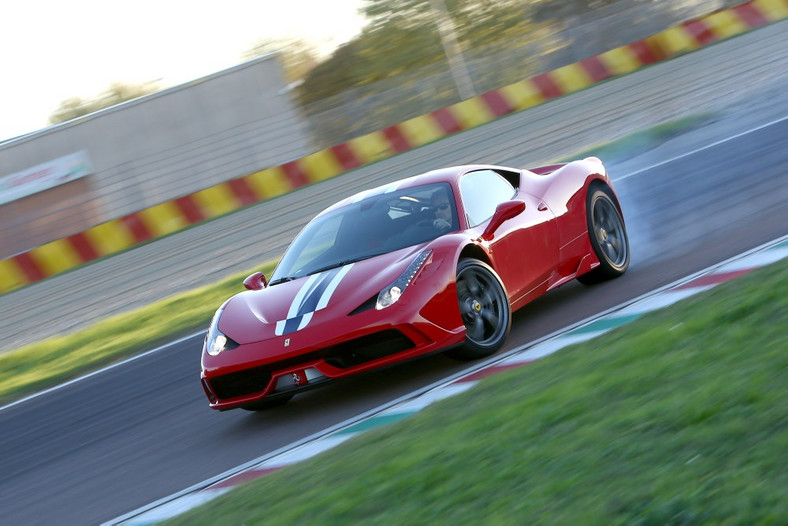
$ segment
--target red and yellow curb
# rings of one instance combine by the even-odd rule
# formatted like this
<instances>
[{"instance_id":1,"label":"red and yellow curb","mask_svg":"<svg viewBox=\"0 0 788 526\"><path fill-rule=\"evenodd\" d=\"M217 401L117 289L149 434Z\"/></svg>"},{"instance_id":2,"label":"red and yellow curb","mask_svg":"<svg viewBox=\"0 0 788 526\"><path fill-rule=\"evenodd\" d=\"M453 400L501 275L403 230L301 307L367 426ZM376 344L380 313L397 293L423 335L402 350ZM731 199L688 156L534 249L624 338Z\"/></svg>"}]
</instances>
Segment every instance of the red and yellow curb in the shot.
<instances>
[{"instance_id":1,"label":"red and yellow curb","mask_svg":"<svg viewBox=\"0 0 788 526\"><path fill-rule=\"evenodd\" d=\"M96 259L114 254L144 242L176 232L194 224L232 212L249 205L284 194L302 186L317 182L432 142L452 134L476 127L506 115L533 107L555 98L575 92L611 78L629 73L653 64L788 17L788 0L752 0L735 7L718 11L669 29L647 38L515 83L320 151L282 165L255 172L101 224L63 239L59 239L0 261L0 294L69 270Z\"/></svg>"}]
</instances>

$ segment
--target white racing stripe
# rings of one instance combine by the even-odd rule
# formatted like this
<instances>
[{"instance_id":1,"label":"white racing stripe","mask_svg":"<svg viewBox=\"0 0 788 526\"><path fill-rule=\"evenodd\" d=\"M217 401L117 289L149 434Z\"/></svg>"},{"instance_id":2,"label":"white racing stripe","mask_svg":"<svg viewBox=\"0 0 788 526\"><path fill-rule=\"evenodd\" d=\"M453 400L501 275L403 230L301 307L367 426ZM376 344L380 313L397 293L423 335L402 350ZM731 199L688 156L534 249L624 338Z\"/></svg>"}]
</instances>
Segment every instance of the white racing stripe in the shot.
<instances>
[{"instance_id":1,"label":"white racing stripe","mask_svg":"<svg viewBox=\"0 0 788 526\"><path fill-rule=\"evenodd\" d=\"M329 285L321 297L316 307L315 311L320 310L326 307L335 290L341 281L344 277L350 270L353 265L352 263L342 268L338 274L334 278Z\"/></svg>"},{"instance_id":2,"label":"white racing stripe","mask_svg":"<svg viewBox=\"0 0 788 526\"><path fill-rule=\"evenodd\" d=\"M287 318L293 318L297 316L298 312L302 305L305 297L310 290L315 282L317 281L321 274L319 273L311 275L295 296L288 311Z\"/></svg>"},{"instance_id":3,"label":"white racing stripe","mask_svg":"<svg viewBox=\"0 0 788 526\"><path fill-rule=\"evenodd\" d=\"M314 313L312 312L311 312L304 314L296 330L301 330L307 326L307 325L311 320Z\"/></svg>"},{"instance_id":4,"label":"white racing stripe","mask_svg":"<svg viewBox=\"0 0 788 526\"><path fill-rule=\"evenodd\" d=\"M338 285L354 264L352 263L340 268L336 268L310 276L309 280L303 285L292 302L286 319L278 321L275 328L275 335L280 336L304 329L311 320L315 312L326 307Z\"/></svg>"}]
</instances>

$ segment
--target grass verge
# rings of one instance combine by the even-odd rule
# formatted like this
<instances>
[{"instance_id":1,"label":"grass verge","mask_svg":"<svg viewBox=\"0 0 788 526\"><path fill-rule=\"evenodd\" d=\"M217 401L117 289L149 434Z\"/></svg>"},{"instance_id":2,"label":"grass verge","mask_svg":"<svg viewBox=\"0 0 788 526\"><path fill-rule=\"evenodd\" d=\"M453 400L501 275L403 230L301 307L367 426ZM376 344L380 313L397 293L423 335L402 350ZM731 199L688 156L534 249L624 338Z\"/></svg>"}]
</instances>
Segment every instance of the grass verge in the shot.
<instances>
[{"instance_id":1,"label":"grass verge","mask_svg":"<svg viewBox=\"0 0 788 526\"><path fill-rule=\"evenodd\" d=\"M88 328L69 335L51 338L22 347L17 351L0 355L0 403L5 403L86 373L201 329L206 329L215 311L227 298L243 290L242 281L251 271L233 275L219 282L159 301L140 309L105 319ZM275 263L270 262L262 266L262 271L269 277Z\"/></svg>"},{"instance_id":2,"label":"grass verge","mask_svg":"<svg viewBox=\"0 0 788 526\"><path fill-rule=\"evenodd\" d=\"M0 405L29 394L79 376L176 338L207 327L211 317L220 304L230 296L242 290L241 280L252 271L248 271L196 290L169 298L129 313L108 318L86 329L69 335L51 338L22 347L15 351L0 355ZM710 115L698 115L670 122L626 136L609 144L599 146L577 154L573 159L594 155L605 159L615 159L624 156L632 156L651 148L670 138L700 126L709 120ZM269 262L261 270L269 276L274 264Z\"/></svg>"},{"instance_id":3,"label":"grass verge","mask_svg":"<svg viewBox=\"0 0 788 526\"><path fill-rule=\"evenodd\" d=\"M167 524L549 524L743 524L778 524L788 515L788 474L784 460L788 445L788 302L788 261L782 261L587 342L525 367L488 378L467 392L433 405L413 417L359 436L305 463L292 466L241 487Z\"/></svg>"}]
</instances>

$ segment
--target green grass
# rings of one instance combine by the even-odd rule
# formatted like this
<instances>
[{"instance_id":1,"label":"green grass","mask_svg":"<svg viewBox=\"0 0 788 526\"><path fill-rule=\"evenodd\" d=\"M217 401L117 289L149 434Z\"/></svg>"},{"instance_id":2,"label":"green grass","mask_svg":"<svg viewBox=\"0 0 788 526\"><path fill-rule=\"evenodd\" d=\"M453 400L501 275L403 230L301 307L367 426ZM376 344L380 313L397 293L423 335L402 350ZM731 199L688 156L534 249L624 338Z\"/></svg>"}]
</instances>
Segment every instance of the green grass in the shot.
<instances>
[{"instance_id":1,"label":"green grass","mask_svg":"<svg viewBox=\"0 0 788 526\"><path fill-rule=\"evenodd\" d=\"M491 377L465 393L432 405L413 417L361 435L305 463L294 465L245 485L174 520L172 524L564 524L569 525L780 524L788 517L788 403L788 261L783 261L586 342L527 366Z\"/></svg>"},{"instance_id":2,"label":"green grass","mask_svg":"<svg viewBox=\"0 0 788 526\"><path fill-rule=\"evenodd\" d=\"M132 312L112 317L74 334L52 338L22 347L15 351L0 355L0 405L34 392L90 372L186 334L206 328L216 308L231 295L242 290L241 281L249 271L187 293L169 298ZM630 135L607 145L602 145L572 157L579 158L589 155L597 155L604 159L625 155L632 156L669 138L700 125L708 120L708 114L678 120ZM275 263L267 263L262 270L269 276Z\"/></svg>"},{"instance_id":3,"label":"green grass","mask_svg":"<svg viewBox=\"0 0 788 526\"><path fill-rule=\"evenodd\" d=\"M215 311L227 298L243 290L242 281L251 271L231 276L217 283L209 285L159 301L138 310L108 318L88 328L69 335L50 338L39 342L24 346L13 352L0 355L0 403L4 403L75 377L165 343L207 327ZM263 265L261 270L269 277L275 263L270 262Z\"/></svg>"}]
</instances>

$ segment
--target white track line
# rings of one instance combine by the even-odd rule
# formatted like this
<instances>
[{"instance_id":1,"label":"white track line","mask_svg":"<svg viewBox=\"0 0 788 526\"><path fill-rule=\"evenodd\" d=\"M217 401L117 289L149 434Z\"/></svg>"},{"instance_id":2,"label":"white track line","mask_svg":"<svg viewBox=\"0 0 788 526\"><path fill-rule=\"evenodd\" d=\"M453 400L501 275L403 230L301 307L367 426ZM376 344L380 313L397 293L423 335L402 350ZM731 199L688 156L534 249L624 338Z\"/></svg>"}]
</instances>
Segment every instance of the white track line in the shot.
<instances>
[{"instance_id":1,"label":"white track line","mask_svg":"<svg viewBox=\"0 0 788 526\"><path fill-rule=\"evenodd\" d=\"M187 340L193 338L203 335L205 331L202 331L189 335L155 348L129 358L85 375L28 396L0 407L0 412L23 403L56 391L124 365L131 362L145 357Z\"/></svg>"},{"instance_id":2,"label":"white track line","mask_svg":"<svg viewBox=\"0 0 788 526\"><path fill-rule=\"evenodd\" d=\"M761 130L788 120L788 115L781 118L734 135L722 139L688 152L635 171L623 176L614 179L614 182L626 179L640 174L644 172L676 161L726 143L730 141Z\"/></svg>"}]
</instances>

